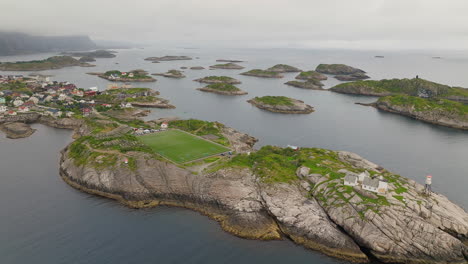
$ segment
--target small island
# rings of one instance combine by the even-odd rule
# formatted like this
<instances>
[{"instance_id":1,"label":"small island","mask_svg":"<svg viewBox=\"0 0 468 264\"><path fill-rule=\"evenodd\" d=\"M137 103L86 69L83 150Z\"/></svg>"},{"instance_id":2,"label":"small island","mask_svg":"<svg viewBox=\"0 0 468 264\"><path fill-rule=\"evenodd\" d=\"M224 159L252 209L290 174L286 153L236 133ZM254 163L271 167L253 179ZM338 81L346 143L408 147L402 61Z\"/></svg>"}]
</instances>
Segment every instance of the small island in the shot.
<instances>
[{"instance_id":1,"label":"small island","mask_svg":"<svg viewBox=\"0 0 468 264\"><path fill-rule=\"evenodd\" d=\"M167 108L175 108L175 106L171 105L168 100L157 97L160 93L149 88L117 88L115 89L109 89L97 95L93 96L94 101L106 105L119 105L123 108L136 107Z\"/></svg>"},{"instance_id":2,"label":"small island","mask_svg":"<svg viewBox=\"0 0 468 264\"><path fill-rule=\"evenodd\" d=\"M223 62L234 63L240 63L245 61L240 60L224 59L218 59L215 61L219 62Z\"/></svg>"},{"instance_id":3,"label":"small island","mask_svg":"<svg viewBox=\"0 0 468 264\"><path fill-rule=\"evenodd\" d=\"M295 79L302 80L317 80L319 81L328 79L327 76L316 71L303 71L295 77Z\"/></svg>"},{"instance_id":4,"label":"small island","mask_svg":"<svg viewBox=\"0 0 468 264\"><path fill-rule=\"evenodd\" d=\"M10 123L0 124L0 131L3 131L6 135L6 137L12 139L25 138L31 136L36 130L37 129L32 129L28 124L20 122L12 122Z\"/></svg>"},{"instance_id":5,"label":"small island","mask_svg":"<svg viewBox=\"0 0 468 264\"><path fill-rule=\"evenodd\" d=\"M267 71L278 72L278 73L295 72L299 72L303 71L295 67L289 65L283 64L277 64L267 69Z\"/></svg>"},{"instance_id":6,"label":"small island","mask_svg":"<svg viewBox=\"0 0 468 264\"><path fill-rule=\"evenodd\" d=\"M425 98L436 98L445 99L467 103L468 103L468 89L457 87L453 87L433 82L419 78L412 79L386 79L378 81L370 80L345 83L340 84L333 87L330 90L334 92L348 94L352 94L372 96L385 96L403 94Z\"/></svg>"},{"instance_id":7,"label":"small island","mask_svg":"<svg viewBox=\"0 0 468 264\"><path fill-rule=\"evenodd\" d=\"M157 63L161 61L168 61L185 60L192 60L192 58L187 56L181 56L165 55L167 56L159 57L149 57L144 59L147 61L151 61Z\"/></svg>"},{"instance_id":8,"label":"small island","mask_svg":"<svg viewBox=\"0 0 468 264\"><path fill-rule=\"evenodd\" d=\"M103 50L95 50L97 51L85 52L65 52L61 54L75 57L82 57L101 58L112 58L116 57L115 53L117 53L113 51Z\"/></svg>"},{"instance_id":9,"label":"small island","mask_svg":"<svg viewBox=\"0 0 468 264\"><path fill-rule=\"evenodd\" d=\"M290 114L308 114L314 111L313 107L304 103L303 101L283 96L264 96L262 97L256 97L247 101L251 104L259 108L272 112Z\"/></svg>"},{"instance_id":10,"label":"small island","mask_svg":"<svg viewBox=\"0 0 468 264\"><path fill-rule=\"evenodd\" d=\"M25 61L9 62L0 62L0 71L37 71L58 69L75 66L86 67L91 67L96 66L84 62L80 62L80 61L70 56L55 56L42 60Z\"/></svg>"},{"instance_id":11,"label":"small island","mask_svg":"<svg viewBox=\"0 0 468 264\"><path fill-rule=\"evenodd\" d=\"M157 80L149 76L146 71L140 70L135 70L127 72L123 72L116 70L111 70L113 71L108 71L104 73L87 73L92 75L96 75L101 78L111 81L118 82L154 82Z\"/></svg>"},{"instance_id":12,"label":"small island","mask_svg":"<svg viewBox=\"0 0 468 264\"><path fill-rule=\"evenodd\" d=\"M201 70L206 69L204 67L200 66L193 66L189 68L192 70Z\"/></svg>"},{"instance_id":13,"label":"small island","mask_svg":"<svg viewBox=\"0 0 468 264\"><path fill-rule=\"evenodd\" d=\"M322 87L324 86L320 81L316 80L298 81L292 80L294 81L289 81L284 84L298 88L316 90L327 90Z\"/></svg>"},{"instance_id":14,"label":"small island","mask_svg":"<svg viewBox=\"0 0 468 264\"><path fill-rule=\"evenodd\" d=\"M327 74L335 75L335 78L339 80L346 81L350 81L361 80L371 78L365 74L366 72L360 69L355 68L344 64L321 64L317 66L316 71L320 73Z\"/></svg>"},{"instance_id":15,"label":"small island","mask_svg":"<svg viewBox=\"0 0 468 264\"><path fill-rule=\"evenodd\" d=\"M240 65L233 63L228 63L224 64L218 64L210 66L210 69L236 69L234 70L244 69L244 67Z\"/></svg>"},{"instance_id":16,"label":"small island","mask_svg":"<svg viewBox=\"0 0 468 264\"><path fill-rule=\"evenodd\" d=\"M80 58L79 61L83 63L91 62L95 62L96 60L95 58L87 56L84 56Z\"/></svg>"},{"instance_id":17,"label":"small island","mask_svg":"<svg viewBox=\"0 0 468 264\"><path fill-rule=\"evenodd\" d=\"M238 80L234 78L226 76L208 76L206 77L194 80L195 81L202 83L213 84L220 83L234 84L238 84L242 83Z\"/></svg>"},{"instance_id":18,"label":"small island","mask_svg":"<svg viewBox=\"0 0 468 264\"><path fill-rule=\"evenodd\" d=\"M241 75L258 77L265 78L283 78L284 76L278 72L265 70L259 69L255 69L242 73L241 74Z\"/></svg>"},{"instance_id":19,"label":"small island","mask_svg":"<svg viewBox=\"0 0 468 264\"><path fill-rule=\"evenodd\" d=\"M185 78L186 76L182 73L183 72L178 70L172 69L165 73L153 73L152 75L158 76L162 76L164 77L180 79L181 78Z\"/></svg>"},{"instance_id":20,"label":"small island","mask_svg":"<svg viewBox=\"0 0 468 264\"><path fill-rule=\"evenodd\" d=\"M444 99L426 99L418 97L405 95L394 95L379 98L378 101L370 105L380 110L381 110L406 116L426 122L442 126L465 130L468 130L468 105Z\"/></svg>"},{"instance_id":21,"label":"small island","mask_svg":"<svg viewBox=\"0 0 468 264\"><path fill-rule=\"evenodd\" d=\"M213 83L215 84L210 84L202 88L198 88L197 90L225 95L244 95L248 93L231 84L225 83Z\"/></svg>"}]
</instances>

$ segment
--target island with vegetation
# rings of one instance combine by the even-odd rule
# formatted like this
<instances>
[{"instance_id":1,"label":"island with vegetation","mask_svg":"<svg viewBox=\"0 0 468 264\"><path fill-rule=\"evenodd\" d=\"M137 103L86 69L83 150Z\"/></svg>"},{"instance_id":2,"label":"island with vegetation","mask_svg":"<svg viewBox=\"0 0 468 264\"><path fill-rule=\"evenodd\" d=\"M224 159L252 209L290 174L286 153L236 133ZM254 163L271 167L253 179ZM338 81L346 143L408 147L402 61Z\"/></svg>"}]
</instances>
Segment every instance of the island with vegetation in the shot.
<instances>
[{"instance_id":1,"label":"island with vegetation","mask_svg":"<svg viewBox=\"0 0 468 264\"><path fill-rule=\"evenodd\" d=\"M202 70L206 69L202 66L193 66L189 68L192 70Z\"/></svg>"},{"instance_id":2,"label":"island with vegetation","mask_svg":"<svg viewBox=\"0 0 468 264\"><path fill-rule=\"evenodd\" d=\"M256 97L247 101L258 108L277 113L294 114L308 114L314 111L313 107L304 103L303 101L283 96L265 96L261 97Z\"/></svg>"},{"instance_id":3,"label":"island with vegetation","mask_svg":"<svg viewBox=\"0 0 468 264\"><path fill-rule=\"evenodd\" d=\"M234 84L238 84L242 83L238 80L234 78L226 76L208 76L206 77L205 77L194 80L195 81L202 83L213 84L220 83Z\"/></svg>"},{"instance_id":4,"label":"island with vegetation","mask_svg":"<svg viewBox=\"0 0 468 264\"><path fill-rule=\"evenodd\" d=\"M285 76L278 72L265 70L259 69L254 69L249 71L241 73L241 75L258 77L265 78L282 78Z\"/></svg>"},{"instance_id":5,"label":"island with vegetation","mask_svg":"<svg viewBox=\"0 0 468 264\"><path fill-rule=\"evenodd\" d=\"M181 56L165 55L167 56L159 57L149 57L144 59L147 61L157 62L164 61L168 61L185 60L192 60L192 58L188 56Z\"/></svg>"},{"instance_id":6,"label":"island with vegetation","mask_svg":"<svg viewBox=\"0 0 468 264\"><path fill-rule=\"evenodd\" d=\"M464 263L467 247L464 243L468 236L468 213L441 194L425 192L421 184L391 172L353 153L315 148L301 148L297 149L265 146L256 151L252 147L256 140L249 136L219 123L196 120L178 120L165 123L168 128L161 130L162 123L152 121L146 122L134 120L130 122L112 118L94 116L85 118L75 134L76 139L61 152L60 175L66 183L82 191L114 199L132 208L147 208L161 205L178 206L198 211L218 221L224 230L244 238L267 240L289 238L296 243L331 256L354 262L368 262L372 260L395 263ZM385 190L370 191L366 184L374 181L378 183L384 182ZM140 135L135 133L133 128L139 127L150 132ZM174 147L173 141L185 142ZM190 148L190 155L185 155Z\"/></svg>"},{"instance_id":7,"label":"island with vegetation","mask_svg":"<svg viewBox=\"0 0 468 264\"><path fill-rule=\"evenodd\" d=\"M115 53L117 52L106 50L95 50L97 51L83 52L65 52L61 54L75 57L81 57L100 58L112 58L116 57Z\"/></svg>"},{"instance_id":8,"label":"island with vegetation","mask_svg":"<svg viewBox=\"0 0 468 264\"><path fill-rule=\"evenodd\" d=\"M112 70L104 73L87 73L92 75L96 75L101 78L111 81L118 82L154 82L157 80L149 76L147 72L142 70L134 70L127 72L123 72L116 70Z\"/></svg>"},{"instance_id":9,"label":"island with vegetation","mask_svg":"<svg viewBox=\"0 0 468 264\"><path fill-rule=\"evenodd\" d=\"M366 72L360 69L355 68L344 64L321 64L319 65L318 65L315 71L320 73L327 74L335 75L335 78L342 81L351 81L367 79L370 77L365 74Z\"/></svg>"},{"instance_id":10,"label":"island with vegetation","mask_svg":"<svg viewBox=\"0 0 468 264\"><path fill-rule=\"evenodd\" d=\"M222 64L218 64L210 66L210 69L234 69L238 70L240 69L244 69L244 67L235 63L233 63L229 62L229 63Z\"/></svg>"},{"instance_id":11,"label":"island with vegetation","mask_svg":"<svg viewBox=\"0 0 468 264\"><path fill-rule=\"evenodd\" d=\"M93 97L94 101L103 104L120 105L127 108L129 104L134 107L142 107L165 108L175 108L175 106L171 105L168 100L157 97L160 93L149 88L118 88L116 89L109 89Z\"/></svg>"},{"instance_id":12,"label":"island with vegetation","mask_svg":"<svg viewBox=\"0 0 468 264\"><path fill-rule=\"evenodd\" d=\"M317 80L298 81L294 80L293 81L289 81L284 84L298 88L316 90L327 90L323 88L324 84Z\"/></svg>"},{"instance_id":13,"label":"island with vegetation","mask_svg":"<svg viewBox=\"0 0 468 264\"><path fill-rule=\"evenodd\" d=\"M377 102L370 104L380 110L388 112L395 113L417 119L426 122L438 125L459 129L468 130L468 105L458 102L452 101L445 99L427 99L414 96L404 95L393 95L379 98Z\"/></svg>"},{"instance_id":14,"label":"island with vegetation","mask_svg":"<svg viewBox=\"0 0 468 264\"><path fill-rule=\"evenodd\" d=\"M295 79L302 80L311 81L316 80L320 81L329 79L327 77L327 76L316 71L302 71L304 72L300 72L295 78Z\"/></svg>"},{"instance_id":15,"label":"island with vegetation","mask_svg":"<svg viewBox=\"0 0 468 264\"><path fill-rule=\"evenodd\" d=\"M245 62L241 60L225 59L218 59L215 61L219 62L223 62L234 63L240 63Z\"/></svg>"},{"instance_id":16,"label":"island with vegetation","mask_svg":"<svg viewBox=\"0 0 468 264\"><path fill-rule=\"evenodd\" d=\"M171 78L175 78L178 79L187 77L182 73L183 72L178 70L172 69L165 73L155 73L151 75L160 76Z\"/></svg>"},{"instance_id":17,"label":"island with vegetation","mask_svg":"<svg viewBox=\"0 0 468 264\"><path fill-rule=\"evenodd\" d=\"M453 87L433 82L419 78L412 79L386 79L378 81L371 80L351 82L340 84L330 88L331 91L339 93L373 96L385 96L403 94L425 98L439 98L468 103L468 89L457 87Z\"/></svg>"},{"instance_id":18,"label":"island with vegetation","mask_svg":"<svg viewBox=\"0 0 468 264\"><path fill-rule=\"evenodd\" d=\"M91 67L95 66L78 60L70 56L55 56L42 60L23 61L11 62L0 62L0 71L37 71L58 69L75 66L86 67Z\"/></svg>"},{"instance_id":19,"label":"island with vegetation","mask_svg":"<svg viewBox=\"0 0 468 264\"><path fill-rule=\"evenodd\" d=\"M248 93L231 84L225 83L213 83L215 84L210 84L202 88L198 88L197 90L225 95L243 95L248 94Z\"/></svg>"},{"instance_id":20,"label":"island with vegetation","mask_svg":"<svg viewBox=\"0 0 468 264\"><path fill-rule=\"evenodd\" d=\"M283 64L277 64L267 69L267 71L277 72L281 73L292 72L300 72L303 70L299 70L301 69L289 65Z\"/></svg>"}]
</instances>

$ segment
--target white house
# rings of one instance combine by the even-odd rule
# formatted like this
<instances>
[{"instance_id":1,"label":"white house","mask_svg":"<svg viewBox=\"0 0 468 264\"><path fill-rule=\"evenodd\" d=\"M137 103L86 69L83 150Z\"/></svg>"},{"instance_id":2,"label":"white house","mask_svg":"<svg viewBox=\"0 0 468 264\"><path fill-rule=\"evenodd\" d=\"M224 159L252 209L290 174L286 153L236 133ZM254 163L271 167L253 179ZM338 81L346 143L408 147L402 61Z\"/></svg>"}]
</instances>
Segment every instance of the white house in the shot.
<instances>
[{"instance_id":1,"label":"white house","mask_svg":"<svg viewBox=\"0 0 468 264\"><path fill-rule=\"evenodd\" d=\"M18 107L22 105L23 103L24 105L24 101L20 100L21 99L17 99L13 101L13 105L16 107Z\"/></svg>"},{"instance_id":2,"label":"white house","mask_svg":"<svg viewBox=\"0 0 468 264\"><path fill-rule=\"evenodd\" d=\"M358 177L354 175L348 174L347 174L344 179L344 185L351 186L356 186L358 183Z\"/></svg>"},{"instance_id":3,"label":"white house","mask_svg":"<svg viewBox=\"0 0 468 264\"><path fill-rule=\"evenodd\" d=\"M377 179L373 179L369 177L365 177L362 184L362 188L365 190L367 190L373 192L377 192L379 185L379 180Z\"/></svg>"},{"instance_id":4,"label":"white house","mask_svg":"<svg viewBox=\"0 0 468 264\"><path fill-rule=\"evenodd\" d=\"M33 102L35 105L39 103L39 99L36 97L32 96L27 100Z\"/></svg>"},{"instance_id":5,"label":"white house","mask_svg":"<svg viewBox=\"0 0 468 264\"><path fill-rule=\"evenodd\" d=\"M163 122L161 125L161 129L167 129L168 127L168 122Z\"/></svg>"},{"instance_id":6,"label":"white house","mask_svg":"<svg viewBox=\"0 0 468 264\"><path fill-rule=\"evenodd\" d=\"M122 103L121 106L123 108L132 108L132 107L131 103Z\"/></svg>"},{"instance_id":7,"label":"white house","mask_svg":"<svg viewBox=\"0 0 468 264\"><path fill-rule=\"evenodd\" d=\"M130 73L129 72L128 77L133 78L134 77L134 73Z\"/></svg>"},{"instance_id":8,"label":"white house","mask_svg":"<svg viewBox=\"0 0 468 264\"><path fill-rule=\"evenodd\" d=\"M8 110L7 106L0 105L0 113L3 113L8 111Z\"/></svg>"},{"instance_id":9,"label":"white house","mask_svg":"<svg viewBox=\"0 0 468 264\"><path fill-rule=\"evenodd\" d=\"M16 111L10 110L6 113L9 115L14 116L18 114L15 112Z\"/></svg>"},{"instance_id":10,"label":"white house","mask_svg":"<svg viewBox=\"0 0 468 264\"><path fill-rule=\"evenodd\" d=\"M97 92L98 91L98 87L91 87L87 90Z\"/></svg>"}]
</instances>

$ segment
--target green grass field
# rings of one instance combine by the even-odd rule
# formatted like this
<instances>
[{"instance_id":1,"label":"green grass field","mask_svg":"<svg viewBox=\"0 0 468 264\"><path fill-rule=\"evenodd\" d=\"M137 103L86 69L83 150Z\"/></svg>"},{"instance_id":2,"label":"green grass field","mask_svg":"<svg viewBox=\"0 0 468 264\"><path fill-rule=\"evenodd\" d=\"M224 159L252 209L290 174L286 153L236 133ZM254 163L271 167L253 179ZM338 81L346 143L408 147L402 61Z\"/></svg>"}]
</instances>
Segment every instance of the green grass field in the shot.
<instances>
[{"instance_id":1,"label":"green grass field","mask_svg":"<svg viewBox=\"0 0 468 264\"><path fill-rule=\"evenodd\" d=\"M168 159L177 163L183 163L195 160L229 151L230 149L210 142L208 141L192 135L178 130L170 130L146 135L138 137L144 143L152 148L155 152Z\"/></svg>"}]
</instances>

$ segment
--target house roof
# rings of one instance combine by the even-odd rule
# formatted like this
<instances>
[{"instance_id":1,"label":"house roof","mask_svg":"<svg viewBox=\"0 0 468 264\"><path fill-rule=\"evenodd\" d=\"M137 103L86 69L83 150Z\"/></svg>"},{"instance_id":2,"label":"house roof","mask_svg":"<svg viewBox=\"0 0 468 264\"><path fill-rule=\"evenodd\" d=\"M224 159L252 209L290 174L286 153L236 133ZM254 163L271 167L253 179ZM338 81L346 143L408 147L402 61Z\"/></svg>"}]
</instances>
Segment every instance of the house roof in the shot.
<instances>
[{"instance_id":1,"label":"house roof","mask_svg":"<svg viewBox=\"0 0 468 264\"><path fill-rule=\"evenodd\" d=\"M356 177L358 176L348 174L348 175L345 176L344 180L347 182L356 182L358 178Z\"/></svg>"},{"instance_id":2,"label":"house roof","mask_svg":"<svg viewBox=\"0 0 468 264\"><path fill-rule=\"evenodd\" d=\"M364 185L376 188L379 186L379 180L377 179L372 179L369 177L365 177L363 181L363 185Z\"/></svg>"}]
</instances>

